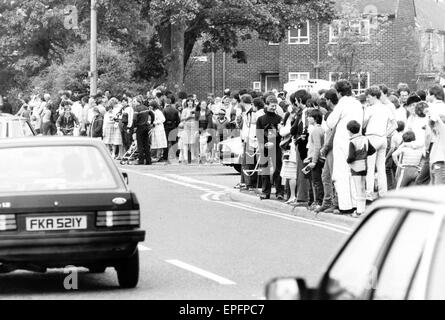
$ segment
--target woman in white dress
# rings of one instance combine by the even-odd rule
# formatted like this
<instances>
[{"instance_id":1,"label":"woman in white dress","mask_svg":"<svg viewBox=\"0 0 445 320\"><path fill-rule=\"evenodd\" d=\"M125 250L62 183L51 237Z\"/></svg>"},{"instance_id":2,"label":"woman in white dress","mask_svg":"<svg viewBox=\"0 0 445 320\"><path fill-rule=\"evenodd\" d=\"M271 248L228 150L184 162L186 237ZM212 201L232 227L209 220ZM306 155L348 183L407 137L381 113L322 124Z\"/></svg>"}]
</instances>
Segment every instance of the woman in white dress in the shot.
<instances>
[{"instance_id":1,"label":"woman in white dress","mask_svg":"<svg viewBox=\"0 0 445 320\"><path fill-rule=\"evenodd\" d=\"M199 136L199 124L198 119L199 115L196 111L196 107L195 103L193 99L187 99L185 103L184 109L181 115L181 120L184 124L184 129L181 138L183 142L183 152L182 154L186 165L188 162L188 155L189 149L191 152L191 160L192 162L196 161L196 143Z\"/></svg>"},{"instance_id":2,"label":"woman in white dress","mask_svg":"<svg viewBox=\"0 0 445 320\"><path fill-rule=\"evenodd\" d=\"M154 100L150 102L150 106L151 106L155 115L154 126L152 130L151 141L151 149L156 151L156 159L161 159L163 151L167 146L167 140L164 128L164 122L166 121L165 117L163 113L160 109L158 102Z\"/></svg>"}]
</instances>

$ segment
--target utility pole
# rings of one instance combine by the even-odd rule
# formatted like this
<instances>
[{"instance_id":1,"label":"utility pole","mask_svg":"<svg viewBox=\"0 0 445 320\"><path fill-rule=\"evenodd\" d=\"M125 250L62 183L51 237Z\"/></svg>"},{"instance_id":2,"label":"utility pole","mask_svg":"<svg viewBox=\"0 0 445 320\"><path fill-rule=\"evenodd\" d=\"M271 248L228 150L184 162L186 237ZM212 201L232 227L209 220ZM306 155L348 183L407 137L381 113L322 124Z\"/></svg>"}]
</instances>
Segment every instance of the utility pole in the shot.
<instances>
[{"instance_id":1,"label":"utility pole","mask_svg":"<svg viewBox=\"0 0 445 320\"><path fill-rule=\"evenodd\" d=\"M97 84L98 80L97 63L97 0L91 0L91 41L91 47L90 51L91 55L90 62L90 96L95 96L97 93Z\"/></svg>"}]
</instances>

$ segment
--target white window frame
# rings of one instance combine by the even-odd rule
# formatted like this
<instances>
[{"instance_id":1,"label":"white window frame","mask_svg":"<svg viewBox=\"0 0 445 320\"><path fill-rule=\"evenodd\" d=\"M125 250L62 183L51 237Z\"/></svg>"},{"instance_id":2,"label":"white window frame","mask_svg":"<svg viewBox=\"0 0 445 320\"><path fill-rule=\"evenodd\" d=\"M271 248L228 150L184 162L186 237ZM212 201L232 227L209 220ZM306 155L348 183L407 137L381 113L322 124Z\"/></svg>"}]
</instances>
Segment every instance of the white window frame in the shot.
<instances>
[{"instance_id":1,"label":"white window frame","mask_svg":"<svg viewBox=\"0 0 445 320\"><path fill-rule=\"evenodd\" d=\"M367 76L367 81L366 88L361 88L360 80L358 83L358 89L353 89L353 92L357 95L363 94L366 90L366 89L370 87L371 84L370 79L370 72L366 72ZM337 74L342 72L329 72L329 81L331 82L335 82L332 78L333 74L337 73ZM353 73L355 73L354 71Z\"/></svg>"},{"instance_id":2,"label":"white window frame","mask_svg":"<svg viewBox=\"0 0 445 320\"><path fill-rule=\"evenodd\" d=\"M257 90L261 91L261 81L257 81L253 82L253 90Z\"/></svg>"},{"instance_id":3,"label":"white window frame","mask_svg":"<svg viewBox=\"0 0 445 320\"><path fill-rule=\"evenodd\" d=\"M277 43L271 42L269 42L268 45L271 46L278 46L282 43L279 42Z\"/></svg>"},{"instance_id":4,"label":"white window frame","mask_svg":"<svg viewBox=\"0 0 445 320\"><path fill-rule=\"evenodd\" d=\"M265 75L265 88L264 88L267 92L268 88L268 78L275 78L280 76L278 75L274 75L270 74L272 75ZM279 88L275 88L278 90L279 90Z\"/></svg>"},{"instance_id":5,"label":"white window frame","mask_svg":"<svg viewBox=\"0 0 445 320\"><path fill-rule=\"evenodd\" d=\"M291 29L288 30L288 44L291 45L306 44L310 44L310 25L309 20L306 21L307 27L307 36L301 36L301 30L298 28L293 28L297 30L298 30L298 36L296 37L292 37L291 34Z\"/></svg>"},{"instance_id":6,"label":"white window frame","mask_svg":"<svg viewBox=\"0 0 445 320\"><path fill-rule=\"evenodd\" d=\"M310 78L310 72L289 72L288 77L288 81L291 82L297 81L300 80L309 80ZM305 79L301 79L301 76L305 76L307 78ZM296 76L296 78L292 79L292 76Z\"/></svg>"},{"instance_id":7,"label":"white window frame","mask_svg":"<svg viewBox=\"0 0 445 320\"><path fill-rule=\"evenodd\" d=\"M362 34L364 40L360 42L363 43L369 43L370 38L371 34L371 21L368 17L368 19L364 18L364 19L348 21L349 27L351 27L352 23L359 25L359 33ZM337 44L338 42L338 37L334 37L334 32L333 23L337 23L340 24L340 28L341 28L341 24L345 22L342 20L334 20L334 22L329 25L329 44ZM366 25L365 26L366 34L363 35L362 24Z\"/></svg>"}]
</instances>

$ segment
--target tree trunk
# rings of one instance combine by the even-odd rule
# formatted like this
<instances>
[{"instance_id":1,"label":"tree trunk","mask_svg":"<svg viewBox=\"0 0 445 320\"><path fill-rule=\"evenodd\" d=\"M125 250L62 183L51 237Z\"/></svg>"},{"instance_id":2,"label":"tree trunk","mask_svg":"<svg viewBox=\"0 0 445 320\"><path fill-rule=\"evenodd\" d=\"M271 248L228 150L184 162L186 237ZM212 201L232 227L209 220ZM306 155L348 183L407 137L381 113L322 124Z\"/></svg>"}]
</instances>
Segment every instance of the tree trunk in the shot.
<instances>
[{"instance_id":1,"label":"tree trunk","mask_svg":"<svg viewBox=\"0 0 445 320\"><path fill-rule=\"evenodd\" d=\"M167 87L173 92L177 93L183 90L184 86L184 55L185 33L186 28L185 23L179 23L179 22L171 25L171 51L170 58L167 64L168 76Z\"/></svg>"}]
</instances>

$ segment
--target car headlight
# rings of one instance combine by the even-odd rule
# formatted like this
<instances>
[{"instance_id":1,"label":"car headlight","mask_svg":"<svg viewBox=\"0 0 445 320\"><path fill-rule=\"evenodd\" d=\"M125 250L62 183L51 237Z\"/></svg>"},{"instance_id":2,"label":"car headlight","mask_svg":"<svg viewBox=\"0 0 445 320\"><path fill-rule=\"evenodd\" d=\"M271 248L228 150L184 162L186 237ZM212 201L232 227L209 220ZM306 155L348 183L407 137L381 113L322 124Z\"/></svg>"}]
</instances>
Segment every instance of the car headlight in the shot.
<instances>
[{"instance_id":1,"label":"car headlight","mask_svg":"<svg viewBox=\"0 0 445 320\"><path fill-rule=\"evenodd\" d=\"M17 229L16 216L14 215L0 215L0 231L10 231L15 230Z\"/></svg>"},{"instance_id":2,"label":"car headlight","mask_svg":"<svg viewBox=\"0 0 445 320\"><path fill-rule=\"evenodd\" d=\"M127 226L140 227L140 210L132 210L130 211L101 211L97 213L96 226L99 227L118 227Z\"/></svg>"}]
</instances>

